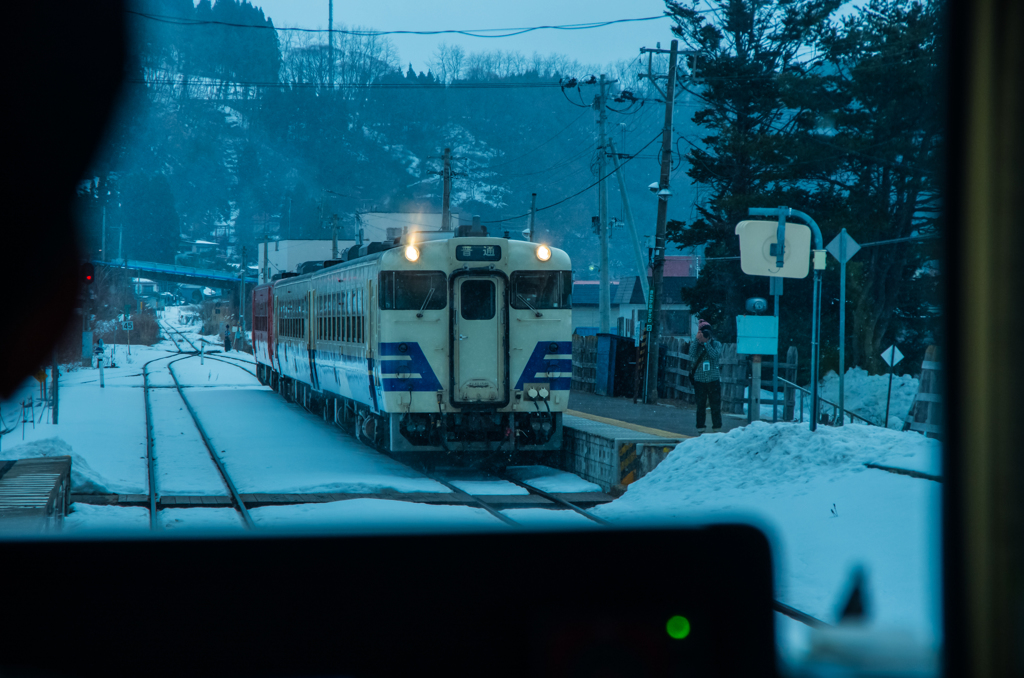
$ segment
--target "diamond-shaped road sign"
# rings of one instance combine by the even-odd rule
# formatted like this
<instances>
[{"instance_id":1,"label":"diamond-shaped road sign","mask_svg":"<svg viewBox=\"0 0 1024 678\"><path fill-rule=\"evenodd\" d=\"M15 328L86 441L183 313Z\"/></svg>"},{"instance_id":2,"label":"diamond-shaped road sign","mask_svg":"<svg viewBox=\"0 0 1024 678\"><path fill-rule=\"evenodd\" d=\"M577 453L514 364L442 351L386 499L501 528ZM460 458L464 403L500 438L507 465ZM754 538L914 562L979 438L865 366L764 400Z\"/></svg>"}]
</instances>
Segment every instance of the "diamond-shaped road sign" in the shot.
<instances>
[{"instance_id":1,"label":"diamond-shaped road sign","mask_svg":"<svg viewBox=\"0 0 1024 678\"><path fill-rule=\"evenodd\" d=\"M862 247L847 233L841 232L826 246L826 250L842 263L847 263ZM844 236L846 241L845 250L845 262L841 257L841 250L840 246Z\"/></svg>"},{"instance_id":2,"label":"diamond-shaped road sign","mask_svg":"<svg viewBox=\"0 0 1024 678\"><path fill-rule=\"evenodd\" d=\"M891 367L900 362L904 356L895 346L891 346L883 351L880 357Z\"/></svg>"}]
</instances>

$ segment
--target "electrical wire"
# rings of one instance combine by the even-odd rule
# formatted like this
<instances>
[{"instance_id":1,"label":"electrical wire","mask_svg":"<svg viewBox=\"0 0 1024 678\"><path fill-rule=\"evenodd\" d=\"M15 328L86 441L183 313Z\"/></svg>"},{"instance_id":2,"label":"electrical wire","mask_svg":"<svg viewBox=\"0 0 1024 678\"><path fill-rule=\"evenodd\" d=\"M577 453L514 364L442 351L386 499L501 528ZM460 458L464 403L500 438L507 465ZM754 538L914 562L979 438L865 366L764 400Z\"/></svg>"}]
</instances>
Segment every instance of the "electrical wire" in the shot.
<instances>
[{"instance_id":1,"label":"electrical wire","mask_svg":"<svg viewBox=\"0 0 1024 678\"><path fill-rule=\"evenodd\" d=\"M536 212L538 212L549 209L566 202L582 194L600 183L618 170L614 169L609 172L588 186L573 194L546 206L537 209ZM481 223L493 224L506 222L530 216L530 211L523 214L503 219L486 221ZM654 137L637 152L643 151L661 137L661 132ZM629 163L636 156L634 155L621 162L618 167L622 167Z\"/></svg>"},{"instance_id":2,"label":"electrical wire","mask_svg":"<svg viewBox=\"0 0 1024 678\"><path fill-rule=\"evenodd\" d=\"M471 29L462 30L454 29L432 30L383 30L385 31L288 27L277 28L272 25L256 25L210 20L190 19L186 17L176 17L146 13L135 10L125 10L127 13L158 22L186 26L215 25L236 28L244 28L307 33L334 33L367 37L393 35L434 35L455 34L483 38L499 38L510 37L540 30L564 30L569 31L586 30L624 23L641 22L669 18L664 14L656 16L611 20L600 22L591 22L575 24L545 25L526 27ZM495 33L490 36L485 33Z\"/></svg>"}]
</instances>

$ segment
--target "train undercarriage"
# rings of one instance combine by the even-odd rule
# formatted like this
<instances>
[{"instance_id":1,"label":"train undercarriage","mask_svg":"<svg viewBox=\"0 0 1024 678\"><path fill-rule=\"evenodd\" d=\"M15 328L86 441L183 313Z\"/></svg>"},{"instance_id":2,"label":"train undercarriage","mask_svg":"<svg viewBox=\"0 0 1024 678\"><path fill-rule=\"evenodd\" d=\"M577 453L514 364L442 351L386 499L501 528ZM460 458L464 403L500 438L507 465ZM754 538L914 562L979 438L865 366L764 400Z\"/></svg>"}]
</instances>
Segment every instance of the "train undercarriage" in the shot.
<instances>
[{"instance_id":1,"label":"train undercarriage","mask_svg":"<svg viewBox=\"0 0 1024 678\"><path fill-rule=\"evenodd\" d=\"M330 393L314 391L309 385L281 375L264 365L257 364L258 380L286 398L349 432L376 449L419 466L452 465L472 467L504 467L510 465L546 462L562 448L562 413L539 409L535 412L509 412L475 411L425 413L374 413L365 405Z\"/></svg>"}]
</instances>

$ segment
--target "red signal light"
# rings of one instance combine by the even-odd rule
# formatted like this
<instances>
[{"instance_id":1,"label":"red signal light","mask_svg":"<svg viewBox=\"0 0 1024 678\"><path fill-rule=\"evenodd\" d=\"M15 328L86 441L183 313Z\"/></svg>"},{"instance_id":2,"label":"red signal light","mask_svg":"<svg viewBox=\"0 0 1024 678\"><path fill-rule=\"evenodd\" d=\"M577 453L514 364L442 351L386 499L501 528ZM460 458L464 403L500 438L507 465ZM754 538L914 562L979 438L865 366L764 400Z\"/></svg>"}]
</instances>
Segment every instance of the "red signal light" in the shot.
<instances>
[{"instance_id":1,"label":"red signal light","mask_svg":"<svg viewBox=\"0 0 1024 678\"><path fill-rule=\"evenodd\" d=\"M82 263L81 272L81 280L84 284L88 285L92 283L94 278L94 265L88 262Z\"/></svg>"}]
</instances>

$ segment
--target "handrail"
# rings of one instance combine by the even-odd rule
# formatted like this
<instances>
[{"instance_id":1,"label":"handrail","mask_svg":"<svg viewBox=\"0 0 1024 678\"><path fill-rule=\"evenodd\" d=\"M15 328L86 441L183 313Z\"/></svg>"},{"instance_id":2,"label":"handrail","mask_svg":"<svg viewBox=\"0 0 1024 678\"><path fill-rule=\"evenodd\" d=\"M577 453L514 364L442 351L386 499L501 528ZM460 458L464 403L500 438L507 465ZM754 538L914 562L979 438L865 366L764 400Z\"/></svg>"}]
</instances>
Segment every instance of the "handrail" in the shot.
<instances>
[{"instance_id":1,"label":"handrail","mask_svg":"<svg viewBox=\"0 0 1024 678\"><path fill-rule=\"evenodd\" d=\"M785 379L779 376L778 381L784 384L811 395L811 392L807 389ZM863 416L844 408L842 410L853 418L861 419L866 423L873 426L880 426ZM835 410L838 409L839 405L826 399L819 394L818 399L821 401L833 406Z\"/></svg>"}]
</instances>

